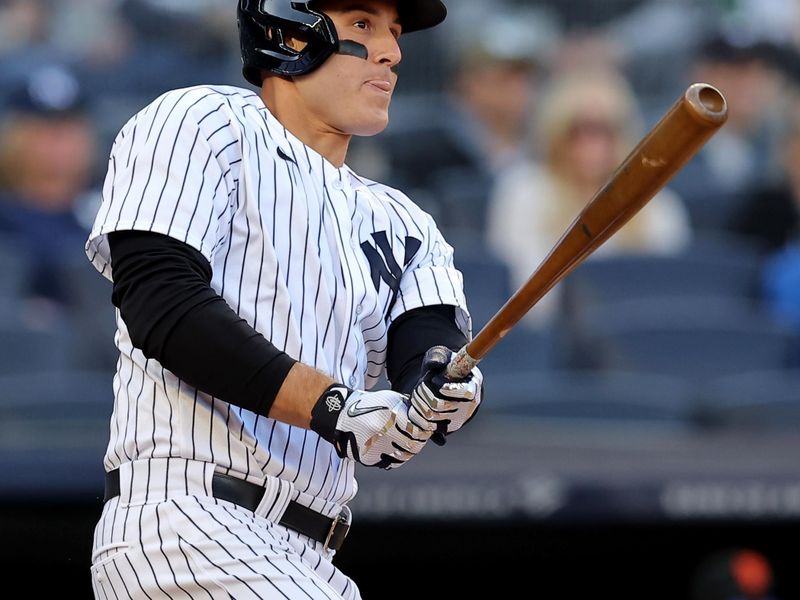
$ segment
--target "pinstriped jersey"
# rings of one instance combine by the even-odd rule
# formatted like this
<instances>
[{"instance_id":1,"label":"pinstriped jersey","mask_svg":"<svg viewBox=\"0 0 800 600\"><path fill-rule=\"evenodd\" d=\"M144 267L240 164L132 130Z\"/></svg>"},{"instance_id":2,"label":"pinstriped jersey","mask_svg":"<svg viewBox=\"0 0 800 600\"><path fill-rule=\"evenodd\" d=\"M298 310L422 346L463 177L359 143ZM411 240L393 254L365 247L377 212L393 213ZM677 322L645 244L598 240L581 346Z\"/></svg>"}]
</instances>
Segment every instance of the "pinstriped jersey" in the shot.
<instances>
[{"instance_id":1,"label":"pinstriped jersey","mask_svg":"<svg viewBox=\"0 0 800 600\"><path fill-rule=\"evenodd\" d=\"M427 304L455 305L458 324L469 338L471 325L464 298L461 274L453 267L453 252L429 216L398 191L356 175L347 165L338 168L286 130L252 91L230 86L200 86L167 92L139 112L119 131L112 148L100 206L85 249L90 260L105 277L114 280L106 234L119 230L149 230L181 240L202 253L212 266L212 287L248 323L281 350L353 388L371 389L385 370L388 327L401 313ZM331 445L312 432L254 414L195 389L135 347L118 310L116 341L120 354L114 381L115 402L105 463L108 470L132 459L173 456L215 462L220 469L257 482L268 474L292 481L296 500L326 514L334 514L357 490L352 460L339 458Z\"/></svg>"}]
</instances>

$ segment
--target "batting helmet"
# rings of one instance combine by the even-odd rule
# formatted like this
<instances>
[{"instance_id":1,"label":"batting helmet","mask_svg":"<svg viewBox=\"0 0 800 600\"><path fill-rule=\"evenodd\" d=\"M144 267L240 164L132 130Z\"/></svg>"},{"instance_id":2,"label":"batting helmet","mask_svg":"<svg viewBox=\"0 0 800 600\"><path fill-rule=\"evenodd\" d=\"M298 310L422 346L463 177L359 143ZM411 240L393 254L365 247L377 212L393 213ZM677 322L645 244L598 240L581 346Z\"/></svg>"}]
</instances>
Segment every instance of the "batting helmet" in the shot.
<instances>
[{"instance_id":1,"label":"batting helmet","mask_svg":"<svg viewBox=\"0 0 800 600\"><path fill-rule=\"evenodd\" d=\"M313 8L314 0L303 1L281 0L238 0L238 22L244 78L252 84L260 88L262 82L260 72L264 70L281 75L299 75L308 73L319 66L337 49L338 39L334 24L328 16ZM398 13L404 33L430 28L442 22L446 16L446 8L440 0L398 0ZM305 46L300 50L293 49L286 42L287 34L292 34L305 42Z\"/></svg>"}]
</instances>

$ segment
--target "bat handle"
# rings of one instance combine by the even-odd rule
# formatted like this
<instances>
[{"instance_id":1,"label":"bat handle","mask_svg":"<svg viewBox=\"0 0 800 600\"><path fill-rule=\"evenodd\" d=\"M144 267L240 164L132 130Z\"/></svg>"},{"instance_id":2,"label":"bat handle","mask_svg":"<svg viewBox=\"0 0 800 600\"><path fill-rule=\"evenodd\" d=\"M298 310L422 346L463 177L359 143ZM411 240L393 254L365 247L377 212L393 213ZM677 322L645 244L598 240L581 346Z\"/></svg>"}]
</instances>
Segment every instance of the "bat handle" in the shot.
<instances>
[{"instance_id":1,"label":"bat handle","mask_svg":"<svg viewBox=\"0 0 800 600\"><path fill-rule=\"evenodd\" d=\"M460 379L466 377L478 363L478 360L469 355L466 344L454 355L448 364L446 370L446 374L449 379Z\"/></svg>"}]
</instances>

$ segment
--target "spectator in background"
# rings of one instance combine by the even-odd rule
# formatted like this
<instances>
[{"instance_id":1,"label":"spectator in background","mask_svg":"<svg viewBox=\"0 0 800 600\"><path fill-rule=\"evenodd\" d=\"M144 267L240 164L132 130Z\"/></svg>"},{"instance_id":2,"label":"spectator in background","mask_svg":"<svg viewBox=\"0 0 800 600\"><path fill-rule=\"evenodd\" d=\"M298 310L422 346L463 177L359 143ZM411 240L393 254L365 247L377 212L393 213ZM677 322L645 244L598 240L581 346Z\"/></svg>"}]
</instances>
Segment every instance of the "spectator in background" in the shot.
<instances>
[{"instance_id":1,"label":"spectator in background","mask_svg":"<svg viewBox=\"0 0 800 600\"><path fill-rule=\"evenodd\" d=\"M503 173L493 191L489 211L487 237L491 250L509 266L513 285L517 287L524 283L589 200L597 192L634 146L642 130L634 95L627 82L617 71L596 68L591 70L574 70L553 79L540 101L536 124L536 139L540 160L522 164ZM683 250L691 236L689 221L680 199L668 189L664 189L639 213L590 257L626 252L670 253ZM538 303L536 309L529 312L525 321L532 326L545 326L558 314L559 300L557 287Z\"/></svg>"},{"instance_id":2,"label":"spectator in background","mask_svg":"<svg viewBox=\"0 0 800 600\"><path fill-rule=\"evenodd\" d=\"M606 35L601 29L579 29L565 33L554 56L552 68L554 72L568 72L579 70L589 71L595 69L617 70L621 72L625 69L624 51L618 40Z\"/></svg>"},{"instance_id":3,"label":"spectator in background","mask_svg":"<svg viewBox=\"0 0 800 600\"><path fill-rule=\"evenodd\" d=\"M800 331L800 95L794 93L784 126L783 137L778 146L778 164L781 168L781 177L775 184L749 190L742 201L740 209L732 221L732 230L757 242L766 252L762 278L762 289L763 299L767 307L775 317ZM800 358L799 347L795 358Z\"/></svg>"},{"instance_id":4,"label":"spectator in background","mask_svg":"<svg viewBox=\"0 0 800 600\"><path fill-rule=\"evenodd\" d=\"M626 65L626 72L638 90L645 90L645 100L659 98L666 102L672 102L683 86L686 72L698 45L702 43L711 24L719 22L720 3L691 0L641 0L599 28L607 37L615 41ZM643 100L641 91L638 97Z\"/></svg>"},{"instance_id":5,"label":"spectator in background","mask_svg":"<svg viewBox=\"0 0 800 600\"><path fill-rule=\"evenodd\" d=\"M474 240L475 229L482 235L484 231L485 212L489 191L497 175L529 154L528 116L534 105L539 82L546 73L545 48L549 47L556 32L543 16L493 7L478 22L481 30L470 34L460 31L457 46L449 48L456 60L440 96L441 100L426 118L417 109L404 119L402 101L394 110L395 125L381 136L387 172L377 174L399 187L410 189L428 212L432 213L446 234L455 238L461 230L468 230Z\"/></svg>"},{"instance_id":6,"label":"spectator in background","mask_svg":"<svg viewBox=\"0 0 800 600\"><path fill-rule=\"evenodd\" d=\"M693 228L697 231L710 232L726 232L731 216L737 211L742 192L774 176L773 137L780 126L782 78L774 61L774 47L771 43L732 33L721 33L715 35L704 44L695 59L689 75L693 81L704 81L717 87L726 98L728 105L728 119L725 125L675 177L671 185L682 197L691 216Z\"/></svg>"},{"instance_id":7,"label":"spectator in background","mask_svg":"<svg viewBox=\"0 0 800 600\"><path fill-rule=\"evenodd\" d=\"M28 278L25 294L37 307L35 319L51 320L56 312L68 303L67 292L58 271L72 260L79 261L87 229L77 215L82 202L87 201L87 191L92 183L95 169L95 140L93 128L86 112L86 104L77 79L62 67L47 65L34 70L10 95L0 127L0 234L15 241L28 263L26 270Z\"/></svg>"},{"instance_id":8,"label":"spectator in background","mask_svg":"<svg viewBox=\"0 0 800 600\"><path fill-rule=\"evenodd\" d=\"M535 103L536 93L546 67L542 48L537 47L530 24L514 18L513 14L499 14L489 21L487 29L492 35L476 35L464 49L454 70L447 92L449 103L453 110L447 114L449 130L467 154L467 166L495 174L524 159L530 153L529 114Z\"/></svg>"},{"instance_id":9,"label":"spectator in background","mask_svg":"<svg viewBox=\"0 0 800 600\"><path fill-rule=\"evenodd\" d=\"M92 107L95 125L101 143L109 148L116 133L130 115L152 98L170 89L211 82L221 84L240 81L241 61L237 39L231 38L227 29L223 31L217 23L220 13L228 24L231 3L214 0L195 0L191 2L168 0L72 0L53 12L58 34L53 36L74 60L87 95L96 100ZM93 29L86 34L87 23Z\"/></svg>"},{"instance_id":10,"label":"spectator in background","mask_svg":"<svg viewBox=\"0 0 800 600\"><path fill-rule=\"evenodd\" d=\"M13 52L21 47L26 46L35 41L42 41L46 36L46 13L45 6L40 2L29 0L10 0L0 5L0 57Z\"/></svg>"},{"instance_id":11,"label":"spectator in background","mask_svg":"<svg viewBox=\"0 0 800 600\"><path fill-rule=\"evenodd\" d=\"M64 56L63 52L55 47L51 40L50 14L45 0L0 0L0 105L4 102L9 91L14 88L16 82L37 65L53 56Z\"/></svg>"},{"instance_id":12,"label":"spectator in background","mask_svg":"<svg viewBox=\"0 0 800 600\"><path fill-rule=\"evenodd\" d=\"M764 298L768 308L777 319L800 332L800 239L798 239L772 255L766 260L763 277L763 290ZM800 347L794 349L792 360L795 366L800 366Z\"/></svg>"},{"instance_id":13,"label":"spectator in background","mask_svg":"<svg viewBox=\"0 0 800 600\"><path fill-rule=\"evenodd\" d=\"M109 15L101 26L103 30L82 51L84 70L82 74L89 93L107 94L130 94L139 99L152 97L174 87L184 87L208 82L229 83L239 76L241 65L237 40L219 31L216 18L222 12L227 19L230 13L230 3L211 0L198 0L191 2L174 2L167 0L119 0L114 13Z\"/></svg>"},{"instance_id":14,"label":"spectator in background","mask_svg":"<svg viewBox=\"0 0 800 600\"><path fill-rule=\"evenodd\" d=\"M778 177L750 186L741 193L727 227L735 234L746 236L758 246L769 252L779 251L795 240L800 239L800 94L796 93L786 96L791 99L783 116L783 125L774 149L769 153L775 157L775 165L778 169Z\"/></svg>"}]
</instances>

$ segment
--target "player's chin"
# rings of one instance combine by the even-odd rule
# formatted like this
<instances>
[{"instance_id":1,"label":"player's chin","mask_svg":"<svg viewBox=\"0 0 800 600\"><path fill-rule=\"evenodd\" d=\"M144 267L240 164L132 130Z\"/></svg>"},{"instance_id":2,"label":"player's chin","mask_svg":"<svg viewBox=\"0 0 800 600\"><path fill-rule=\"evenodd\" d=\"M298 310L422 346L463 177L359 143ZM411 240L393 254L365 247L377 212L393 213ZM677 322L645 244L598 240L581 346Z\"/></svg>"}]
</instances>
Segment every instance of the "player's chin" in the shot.
<instances>
[{"instance_id":1,"label":"player's chin","mask_svg":"<svg viewBox=\"0 0 800 600\"><path fill-rule=\"evenodd\" d=\"M389 122L388 110L383 111L376 111L369 115L369 118L365 118L361 120L351 128L352 134L358 136L373 136L378 134L385 130Z\"/></svg>"}]
</instances>

